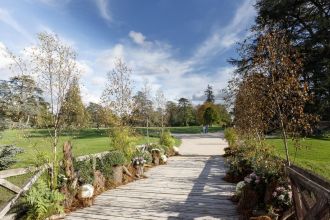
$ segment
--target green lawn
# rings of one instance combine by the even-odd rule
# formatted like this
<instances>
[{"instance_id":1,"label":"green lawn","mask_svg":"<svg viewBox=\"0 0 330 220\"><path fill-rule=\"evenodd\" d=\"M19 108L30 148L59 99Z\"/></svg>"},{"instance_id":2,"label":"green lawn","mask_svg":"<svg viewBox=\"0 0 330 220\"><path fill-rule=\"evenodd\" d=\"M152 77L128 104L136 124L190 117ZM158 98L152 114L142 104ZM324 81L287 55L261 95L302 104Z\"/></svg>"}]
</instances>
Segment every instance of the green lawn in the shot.
<instances>
[{"instance_id":1,"label":"green lawn","mask_svg":"<svg viewBox=\"0 0 330 220\"><path fill-rule=\"evenodd\" d=\"M171 133L179 133L194 134L201 133L202 131L202 126L188 126L186 127L167 127L164 129L166 129L170 130ZM215 132L222 131L223 129L222 127L216 126L211 126L213 127L209 127L209 132ZM158 134L161 128L159 127L152 127L150 128L149 129L149 133L152 134ZM136 130L141 133L146 134L146 128L144 127L137 127Z\"/></svg>"},{"instance_id":2,"label":"green lawn","mask_svg":"<svg viewBox=\"0 0 330 220\"><path fill-rule=\"evenodd\" d=\"M329 136L321 138L314 137L305 139L300 142L305 146L296 150L291 140L289 143L289 152L290 160L295 164L304 168L312 171L330 180L330 138ZM267 141L275 146L276 151L280 157L285 158L285 153L282 139L275 138L273 139L268 139Z\"/></svg>"},{"instance_id":3,"label":"green lawn","mask_svg":"<svg viewBox=\"0 0 330 220\"><path fill-rule=\"evenodd\" d=\"M48 130L44 129L40 129L36 130L6 130L1 134L2 138L0 138L0 145L12 144L16 146L22 147L24 149L24 153L17 155L18 162L12 167L24 167L32 165L38 160L37 155L40 155L39 152L43 153L49 156L51 151L51 141L48 135ZM77 135L65 133L60 137L60 141L58 151L60 158L62 154L62 147L64 142L70 139L73 145L73 150L74 156L78 156L83 155L96 153L109 150L110 148L110 140L107 129L83 129ZM135 143L138 144L147 143L147 138L143 136L139 135L135 138ZM158 138L154 137L150 137L150 142L157 142Z\"/></svg>"}]
</instances>

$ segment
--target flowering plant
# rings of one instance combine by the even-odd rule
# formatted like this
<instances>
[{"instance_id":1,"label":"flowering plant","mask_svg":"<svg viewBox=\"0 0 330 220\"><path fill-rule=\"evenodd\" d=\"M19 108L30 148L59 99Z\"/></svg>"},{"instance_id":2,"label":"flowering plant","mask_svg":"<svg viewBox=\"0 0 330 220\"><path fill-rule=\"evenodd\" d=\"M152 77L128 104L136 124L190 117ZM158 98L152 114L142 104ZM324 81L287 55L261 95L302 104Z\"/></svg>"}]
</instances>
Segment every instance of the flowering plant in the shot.
<instances>
[{"instance_id":1,"label":"flowering plant","mask_svg":"<svg viewBox=\"0 0 330 220\"><path fill-rule=\"evenodd\" d=\"M275 206L276 207L280 208L285 209L290 207L292 202L292 195L291 186L289 185L285 186L281 186L277 187L273 193L272 194L273 198L273 202Z\"/></svg>"},{"instance_id":2,"label":"flowering plant","mask_svg":"<svg viewBox=\"0 0 330 220\"><path fill-rule=\"evenodd\" d=\"M243 188L246 184L245 181L241 181L237 183L235 193L236 196L240 196L242 194Z\"/></svg>"},{"instance_id":3,"label":"flowering plant","mask_svg":"<svg viewBox=\"0 0 330 220\"><path fill-rule=\"evenodd\" d=\"M143 158L145 157L139 156L135 157L132 159L132 162L133 166L143 166L147 161Z\"/></svg>"},{"instance_id":4,"label":"flowering plant","mask_svg":"<svg viewBox=\"0 0 330 220\"><path fill-rule=\"evenodd\" d=\"M259 184L261 180L260 176L256 175L253 171L252 173L245 177L244 180L245 183L254 186Z\"/></svg>"}]
</instances>

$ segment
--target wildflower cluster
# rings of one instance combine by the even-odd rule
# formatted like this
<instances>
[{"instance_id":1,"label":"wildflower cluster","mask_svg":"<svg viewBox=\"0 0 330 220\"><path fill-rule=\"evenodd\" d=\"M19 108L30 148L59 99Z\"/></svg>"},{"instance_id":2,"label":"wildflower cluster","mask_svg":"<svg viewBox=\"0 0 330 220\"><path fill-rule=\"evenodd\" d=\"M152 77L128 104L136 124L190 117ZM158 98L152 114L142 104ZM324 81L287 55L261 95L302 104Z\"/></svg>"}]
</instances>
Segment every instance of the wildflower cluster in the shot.
<instances>
[{"instance_id":1,"label":"wildflower cluster","mask_svg":"<svg viewBox=\"0 0 330 220\"><path fill-rule=\"evenodd\" d=\"M134 166L143 166L147 161L143 158L145 157L139 156L138 157L134 157L132 160L133 167Z\"/></svg>"},{"instance_id":2,"label":"wildflower cluster","mask_svg":"<svg viewBox=\"0 0 330 220\"><path fill-rule=\"evenodd\" d=\"M287 208L291 206L292 200L292 195L291 186L289 185L285 187L284 186L280 186L276 188L274 192L272 193L274 205L277 207L282 208Z\"/></svg>"},{"instance_id":3,"label":"wildflower cluster","mask_svg":"<svg viewBox=\"0 0 330 220\"><path fill-rule=\"evenodd\" d=\"M260 176L256 175L253 171L252 173L245 177L244 180L245 183L253 185L257 185L259 184L261 180Z\"/></svg>"}]
</instances>

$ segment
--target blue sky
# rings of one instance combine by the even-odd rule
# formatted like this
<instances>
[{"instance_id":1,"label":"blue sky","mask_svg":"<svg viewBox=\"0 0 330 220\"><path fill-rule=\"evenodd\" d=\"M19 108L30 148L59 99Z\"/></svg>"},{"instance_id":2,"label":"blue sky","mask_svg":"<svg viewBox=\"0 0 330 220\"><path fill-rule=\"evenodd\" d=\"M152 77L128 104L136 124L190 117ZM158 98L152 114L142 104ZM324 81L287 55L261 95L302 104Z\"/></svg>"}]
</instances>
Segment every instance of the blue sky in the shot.
<instances>
[{"instance_id":1,"label":"blue sky","mask_svg":"<svg viewBox=\"0 0 330 220\"><path fill-rule=\"evenodd\" d=\"M245 38L249 33L248 29L253 24L255 13L253 0L56 0L0 0L0 79L8 79L12 74L7 67L10 62L6 56L5 47L18 54L28 47L36 43L36 33L46 31L57 33L62 40L73 46L78 53L78 60L81 71L82 95L85 102L98 101L104 88L107 72L113 68L113 60L117 57L122 58L131 67L134 84L134 90L139 90L145 80L149 81L154 92L160 88L170 100L176 100L181 97L185 97L197 102L208 84L212 85L217 94L225 86L234 68L227 62L228 58L236 56L236 42Z\"/></svg>"}]
</instances>

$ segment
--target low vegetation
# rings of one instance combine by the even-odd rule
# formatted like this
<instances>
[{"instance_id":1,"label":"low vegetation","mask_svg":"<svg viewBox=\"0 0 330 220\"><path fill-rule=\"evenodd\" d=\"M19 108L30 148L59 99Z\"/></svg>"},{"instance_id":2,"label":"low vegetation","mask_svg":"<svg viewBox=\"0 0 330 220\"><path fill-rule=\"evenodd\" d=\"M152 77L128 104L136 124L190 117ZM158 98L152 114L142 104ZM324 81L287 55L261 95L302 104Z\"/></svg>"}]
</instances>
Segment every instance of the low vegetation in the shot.
<instances>
[{"instance_id":1,"label":"low vegetation","mask_svg":"<svg viewBox=\"0 0 330 220\"><path fill-rule=\"evenodd\" d=\"M16 157L17 159L17 163L11 166L12 168L19 167L24 167L36 164L36 155L38 155L40 159L48 160L50 155L50 142L47 129L39 129L37 130L30 130L26 131L16 130L6 130L2 133L2 137L0 140L0 145L13 144L17 146L21 146L25 153L18 154ZM84 129L78 132L64 132L62 136L60 136L59 141L59 146L63 146L64 141L71 140L73 147L73 152L74 156L78 156L96 153L110 150L111 140L108 129ZM147 142L147 138L145 136L137 135L134 139L134 145L142 144ZM151 137L150 140L152 142L158 142L159 138L155 137ZM57 154L61 157L62 152L60 150Z\"/></svg>"}]
</instances>

